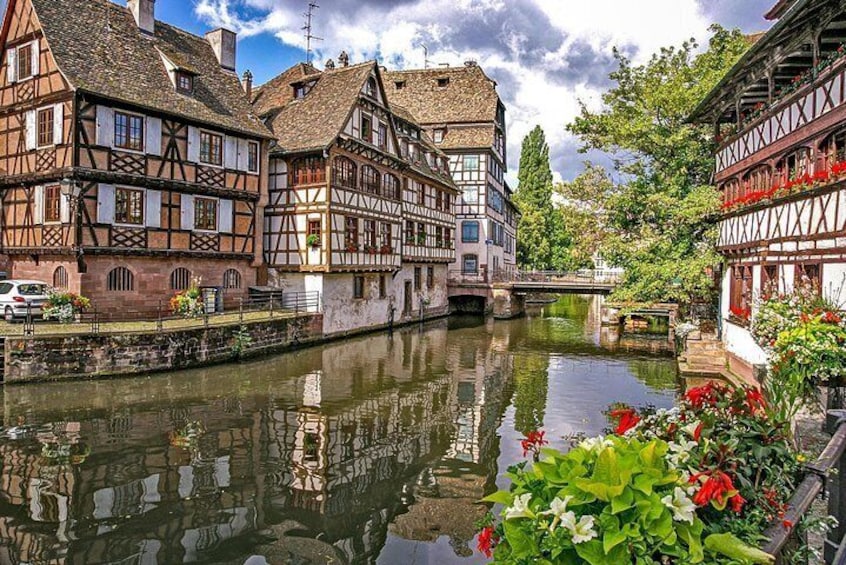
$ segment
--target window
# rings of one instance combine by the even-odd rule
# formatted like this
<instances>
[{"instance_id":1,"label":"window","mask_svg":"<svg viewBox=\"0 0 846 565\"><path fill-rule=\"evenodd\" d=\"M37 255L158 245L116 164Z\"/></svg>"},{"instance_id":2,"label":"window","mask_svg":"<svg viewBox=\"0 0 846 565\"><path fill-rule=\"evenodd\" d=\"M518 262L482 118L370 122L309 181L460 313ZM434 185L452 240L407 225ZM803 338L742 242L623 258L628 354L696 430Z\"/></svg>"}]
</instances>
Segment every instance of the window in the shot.
<instances>
[{"instance_id":1,"label":"window","mask_svg":"<svg viewBox=\"0 0 846 565\"><path fill-rule=\"evenodd\" d=\"M436 226L435 231L435 247L439 247L437 248L443 247L443 228L440 226Z\"/></svg>"},{"instance_id":2,"label":"window","mask_svg":"<svg viewBox=\"0 0 846 565\"><path fill-rule=\"evenodd\" d=\"M340 156L334 158L333 162L332 173L333 183L338 186L350 188L356 188L356 166L353 161L345 157Z\"/></svg>"},{"instance_id":3,"label":"window","mask_svg":"<svg viewBox=\"0 0 846 565\"><path fill-rule=\"evenodd\" d=\"M444 138L445 130L441 128L438 128L434 130L433 137L435 143L442 143Z\"/></svg>"},{"instance_id":4,"label":"window","mask_svg":"<svg viewBox=\"0 0 846 565\"><path fill-rule=\"evenodd\" d=\"M223 139L221 135L205 132L200 132L200 162L220 166L223 161Z\"/></svg>"},{"instance_id":5,"label":"window","mask_svg":"<svg viewBox=\"0 0 846 565\"><path fill-rule=\"evenodd\" d=\"M60 186L56 185L44 187L44 222L61 222L61 191Z\"/></svg>"},{"instance_id":6,"label":"window","mask_svg":"<svg viewBox=\"0 0 846 565\"><path fill-rule=\"evenodd\" d=\"M463 155L463 171L478 171L480 167L479 166L479 155Z\"/></svg>"},{"instance_id":7,"label":"window","mask_svg":"<svg viewBox=\"0 0 846 565\"><path fill-rule=\"evenodd\" d=\"M494 188L490 185L488 185L488 206L497 212L502 213L503 209L503 197L502 193Z\"/></svg>"},{"instance_id":8,"label":"window","mask_svg":"<svg viewBox=\"0 0 846 565\"><path fill-rule=\"evenodd\" d=\"M353 297L356 299L364 299L364 276L356 275L353 279Z\"/></svg>"},{"instance_id":9,"label":"window","mask_svg":"<svg viewBox=\"0 0 846 565\"><path fill-rule=\"evenodd\" d=\"M108 273L107 280L107 291L119 292L134 291L134 275L127 267L118 267L113 269Z\"/></svg>"},{"instance_id":10,"label":"window","mask_svg":"<svg viewBox=\"0 0 846 565\"><path fill-rule=\"evenodd\" d=\"M376 220L364 220L364 231L365 245L369 247L371 250L375 251L377 245Z\"/></svg>"},{"instance_id":11,"label":"window","mask_svg":"<svg viewBox=\"0 0 846 565\"><path fill-rule=\"evenodd\" d=\"M395 88L396 90L400 90L404 88L406 84L406 81L395 81Z\"/></svg>"},{"instance_id":12,"label":"window","mask_svg":"<svg viewBox=\"0 0 846 565\"><path fill-rule=\"evenodd\" d=\"M418 223L417 238L417 244L422 246L426 244L426 226L422 223Z\"/></svg>"},{"instance_id":13,"label":"window","mask_svg":"<svg viewBox=\"0 0 846 565\"><path fill-rule=\"evenodd\" d=\"M123 224L140 225L144 225L144 191L142 190L123 188L119 187L115 189L115 223Z\"/></svg>"},{"instance_id":14,"label":"window","mask_svg":"<svg viewBox=\"0 0 846 565\"><path fill-rule=\"evenodd\" d=\"M375 97L377 89L376 80L372 77L367 80L365 87L365 94L371 97Z\"/></svg>"},{"instance_id":15,"label":"window","mask_svg":"<svg viewBox=\"0 0 846 565\"><path fill-rule=\"evenodd\" d=\"M381 223L381 244L384 250L385 249L391 250L392 242L391 224L387 223Z\"/></svg>"},{"instance_id":16,"label":"window","mask_svg":"<svg viewBox=\"0 0 846 565\"><path fill-rule=\"evenodd\" d=\"M449 83L449 78L445 77L437 79L437 83L438 87L446 87Z\"/></svg>"},{"instance_id":17,"label":"window","mask_svg":"<svg viewBox=\"0 0 846 565\"><path fill-rule=\"evenodd\" d=\"M192 94L194 87L194 77L190 74L183 71L176 71L176 85L177 91L181 92L185 94Z\"/></svg>"},{"instance_id":18,"label":"window","mask_svg":"<svg viewBox=\"0 0 846 565\"><path fill-rule=\"evenodd\" d=\"M414 274L413 278L414 290L419 292L421 289L421 267L417 266L419 267L414 267Z\"/></svg>"},{"instance_id":19,"label":"window","mask_svg":"<svg viewBox=\"0 0 846 565\"><path fill-rule=\"evenodd\" d=\"M415 222L411 221L406 221L405 242L407 244L413 245L415 241Z\"/></svg>"},{"instance_id":20,"label":"window","mask_svg":"<svg viewBox=\"0 0 846 565\"><path fill-rule=\"evenodd\" d=\"M469 243L477 243L479 240L479 221L463 221L462 224L462 242Z\"/></svg>"},{"instance_id":21,"label":"window","mask_svg":"<svg viewBox=\"0 0 846 565\"><path fill-rule=\"evenodd\" d=\"M399 179L395 176L391 174L385 174L383 180L384 181L383 188L383 196L397 200L401 200L401 192Z\"/></svg>"},{"instance_id":22,"label":"window","mask_svg":"<svg viewBox=\"0 0 846 565\"><path fill-rule=\"evenodd\" d=\"M427 288L431 290L432 288L433 290L435 285L434 278L434 267L432 266L428 266L427 269Z\"/></svg>"},{"instance_id":23,"label":"window","mask_svg":"<svg viewBox=\"0 0 846 565\"><path fill-rule=\"evenodd\" d=\"M752 268L745 266L734 266L732 269L732 278L730 288L730 309L732 313L745 314L740 317L749 317L745 315L751 307L752 299Z\"/></svg>"},{"instance_id":24,"label":"window","mask_svg":"<svg viewBox=\"0 0 846 565\"><path fill-rule=\"evenodd\" d=\"M24 80L33 76L34 76L33 59L34 43L28 43L17 48L17 73L16 77L18 81Z\"/></svg>"},{"instance_id":25,"label":"window","mask_svg":"<svg viewBox=\"0 0 846 565\"><path fill-rule=\"evenodd\" d=\"M361 136L363 140L368 142L372 142L372 122L370 117L362 116L361 119Z\"/></svg>"},{"instance_id":26,"label":"window","mask_svg":"<svg viewBox=\"0 0 846 565\"><path fill-rule=\"evenodd\" d=\"M132 115L120 112L115 112L114 119L114 124L115 128L114 135L114 139L115 147L139 151L143 151L144 127L144 118L140 116Z\"/></svg>"},{"instance_id":27,"label":"window","mask_svg":"<svg viewBox=\"0 0 846 565\"><path fill-rule=\"evenodd\" d=\"M444 231L444 247L450 249L453 247L451 228L445 228Z\"/></svg>"},{"instance_id":28,"label":"window","mask_svg":"<svg viewBox=\"0 0 846 565\"><path fill-rule=\"evenodd\" d=\"M194 229L201 230L213 231L217 229L217 200L206 198L198 198L194 199L195 205Z\"/></svg>"},{"instance_id":29,"label":"window","mask_svg":"<svg viewBox=\"0 0 846 565\"><path fill-rule=\"evenodd\" d=\"M763 265L761 271L761 289L762 293L767 294L771 292L778 292L779 280L779 265Z\"/></svg>"},{"instance_id":30,"label":"window","mask_svg":"<svg viewBox=\"0 0 846 565\"><path fill-rule=\"evenodd\" d=\"M474 254L469 254L462 257L462 272L465 274L478 274L478 256Z\"/></svg>"},{"instance_id":31,"label":"window","mask_svg":"<svg viewBox=\"0 0 846 565\"><path fill-rule=\"evenodd\" d=\"M55 269L53 276L53 287L57 289L68 289L68 273L64 266L60 266Z\"/></svg>"},{"instance_id":32,"label":"window","mask_svg":"<svg viewBox=\"0 0 846 565\"><path fill-rule=\"evenodd\" d=\"M37 143L38 147L46 147L54 144L54 109L51 105L50 107L38 110L37 115Z\"/></svg>"},{"instance_id":33,"label":"window","mask_svg":"<svg viewBox=\"0 0 846 565\"><path fill-rule=\"evenodd\" d=\"M314 246L319 246L321 238L321 220L309 220L307 227L307 240L310 240L318 242Z\"/></svg>"},{"instance_id":34,"label":"window","mask_svg":"<svg viewBox=\"0 0 846 565\"><path fill-rule=\"evenodd\" d=\"M443 209L443 199L444 193L440 190L436 190L435 194L436 196L436 200L435 207L438 211Z\"/></svg>"},{"instance_id":35,"label":"window","mask_svg":"<svg viewBox=\"0 0 846 565\"><path fill-rule=\"evenodd\" d=\"M379 295L380 299L385 299L387 296L386 279L386 275L380 275L379 280Z\"/></svg>"},{"instance_id":36,"label":"window","mask_svg":"<svg viewBox=\"0 0 846 565\"><path fill-rule=\"evenodd\" d=\"M366 192L374 194L379 194L380 184L380 176L378 171L374 168L368 165L366 165L361 168L361 189Z\"/></svg>"},{"instance_id":37,"label":"window","mask_svg":"<svg viewBox=\"0 0 846 565\"><path fill-rule=\"evenodd\" d=\"M422 183L419 184L418 199L418 204L421 205L425 205L426 195L426 185Z\"/></svg>"},{"instance_id":38,"label":"window","mask_svg":"<svg viewBox=\"0 0 846 565\"><path fill-rule=\"evenodd\" d=\"M325 182L326 178L326 161L321 157L308 157L295 161L293 169L293 185L321 184Z\"/></svg>"},{"instance_id":39,"label":"window","mask_svg":"<svg viewBox=\"0 0 846 565\"><path fill-rule=\"evenodd\" d=\"M240 289L242 284L241 279L241 275L239 271L235 269L228 269L224 272L223 281L223 289Z\"/></svg>"},{"instance_id":40,"label":"window","mask_svg":"<svg viewBox=\"0 0 846 565\"><path fill-rule=\"evenodd\" d=\"M249 172L259 172L259 144L255 142L248 142L248 161L247 168Z\"/></svg>"},{"instance_id":41,"label":"window","mask_svg":"<svg viewBox=\"0 0 846 565\"><path fill-rule=\"evenodd\" d=\"M186 268L180 267L171 272L170 279L170 289L179 291L187 289L190 283L191 275L190 271Z\"/></svg>"},{"instance_id":42,"label":"window","mask_svg":"<svg viewBox=\"0 0 846 565\"><path fill-rule=\"evenodd\" d=\"M443 211L447 212L451 212L452 210L452 197L450 193L444 193L443 210Z\"/></svg>"},{"instance_id":43,"label":"window","mask_svg":"<svg viewBox=\"0 0 846 565\"><path fill-rule=\"evenodd\" d=\"M387 129L385 125L380 123L378 127L377 142L378 146L382 149L387 149Z\"/></svg>"},{"instance_id":44,"label":"window","mask_svg":"<svg viewBox=\"0 0 846 565\"><path fill-rule=\"evenodd\" d=\"M345 245L348 251L358 251L359 222L357 217L347 216L345 219Z\"/></svg>"},{"instance_id":45,"label":"window","mask_svg":"<svg viewBox=\"0 0 846 565\"><path fill-rule=\"evenodd\" d=\"M470 186L463 188L462 196L465 204L478 204L479 198L479 191L477 186Z\"/></svg>"},{"instance_id":46,"label":"window","mask_svg":"<svg viewBox=\"0 0 846 565\"><path fill-rule=\"evenodd\" d=\"M822 281L821 274L821 265L818 263L803 263L795 265L795 286L810 285L818 294L821 290L821 285Z\"/></svg>"}]
</instances>

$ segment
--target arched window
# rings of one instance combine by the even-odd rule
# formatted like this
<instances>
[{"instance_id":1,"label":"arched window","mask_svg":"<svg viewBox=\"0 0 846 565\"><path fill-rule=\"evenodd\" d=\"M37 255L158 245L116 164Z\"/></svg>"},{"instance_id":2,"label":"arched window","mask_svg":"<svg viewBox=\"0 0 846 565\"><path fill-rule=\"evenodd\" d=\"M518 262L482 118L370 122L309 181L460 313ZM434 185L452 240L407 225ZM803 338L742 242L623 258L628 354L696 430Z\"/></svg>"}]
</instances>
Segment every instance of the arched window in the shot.
<instances>
[{"instance_id":1,"label":"arched window","mask_svg":"<svg viewBox=\"0 0 846 565\"><path fill-rule=\"evenodd\" d=\"M188 288L190 283L191 274L189 270L185 268L177 268L171 273L170 280L170 288L173 290L184 290Z\"/></svg>"},{"instance_id":2,"label":"arched window","mask_svg":"<svg viewBox=\"0 0 846 565\"><path fill-rule=\"evenodd\" d=\"M332 172L334 185L344 187L356 189L356 171L357 167L353 161L346 157L340 156L334 158Z\"/></svg>"},{"instance_id":3,"label":"arched window","mask_svg":"<svg viewBox=\"0 0 846 565\"><path fill-rule=\"evenodd\" d=\"M366 165L361 168L361 190L374 194L378 194L380 189L380 176L378 171L374 168L368 165Z\"/></svg>"},{"instance_id":4,"label":"arched window","mask_svg":"<svg viewBox=\"0 0 846 565\"><path fill-rule=\"evenodd\" d=\"M325 182L325 177L326 161L321 157L307 157L295 161L292 168L292 185L318 184Z\"/></svg>"},{"instance_id":5,"label":"arched window","mask_svg":"<svg viewBox=\"0 0 846 565\"><path fill-rule=\"evenodd\" d=\"M55 269L53 276L53 287L57 289L67 289L68 285L68 275L67 271L64 266L60 266Z\"/></svg>"},{"instance_id":6,"label":"arched window","mask_svg":"<svg viewBox=\"0 0 846 565\"><path fill-rule=\"evenodd\" d=\"M134 291L134 275L127 267L118 267L111 270L108 275L107 282L107 290L117 292Z\"/></svg>"},{"instance_id":7,"label":"arched window","mask_svg":"<svg viewBox=\"0 0 846 565\"><path fill-rule=\"evenodd\" d=\"M229 269L224 272L223 281L223 285L224 289L241 289L241 276L240 272L234 269Z\"/></svg>"},{"instance_id":8,"label":"arched window","mask_svg":"<svg viewBox=\"0 0 846 565\"><path fill-rule=\"evenodd\" d=\"M401 200L401 195L400 182L398 178L391 174L385 174L383 180L383 196L397 200Z\"/></svg>"},{"instance_id":9,"label":"arched window","mask_svg":"<svg viewBox=\"0 0 846 565\"><path fill-rule=\"evenodd\" d=\"M808 147L800 147L779 160L776 166L776 173L775 177L781 185L790 181L794 181L809 173L809 167L810 153Z\"/></svg>"}]
</instances>

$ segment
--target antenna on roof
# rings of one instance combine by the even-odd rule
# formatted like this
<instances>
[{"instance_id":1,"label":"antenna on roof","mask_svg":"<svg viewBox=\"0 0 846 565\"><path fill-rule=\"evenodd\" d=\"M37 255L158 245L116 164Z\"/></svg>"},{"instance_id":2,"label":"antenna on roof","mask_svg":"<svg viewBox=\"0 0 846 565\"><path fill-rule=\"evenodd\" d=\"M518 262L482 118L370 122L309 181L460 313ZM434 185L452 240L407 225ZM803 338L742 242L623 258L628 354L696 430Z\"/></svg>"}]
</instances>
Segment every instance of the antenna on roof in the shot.
<instances>
[{"instance_id":1,"label":"antenna on roof","mask_svg":"<svg viewBox=\"0 0 846 565\"><path fill-rule=\"evenodd\" d=\"M428 47L424 44L421 43L419 46L421 47L424 53L424 69L428 69L431 62L432 63L433 62L428 59Z\"/></svg>"},{"instance_id":2,"label":"antenna on roof","mask_svg":"<svg viewBox=\"0 0 846 565\"><path fill-rule=\"evenodd\" d=\"M305 36L307 44L306 54L307 56L306 63L310 65L312 56L312 50L311 45L312 41L322 41L322 38L312 35L312 22L314 14L314 10L320 8L316 1L308 3L308 12L302 15L306 18L305 24L302 29L306 32Z\"/></svg>"}]
</instances>

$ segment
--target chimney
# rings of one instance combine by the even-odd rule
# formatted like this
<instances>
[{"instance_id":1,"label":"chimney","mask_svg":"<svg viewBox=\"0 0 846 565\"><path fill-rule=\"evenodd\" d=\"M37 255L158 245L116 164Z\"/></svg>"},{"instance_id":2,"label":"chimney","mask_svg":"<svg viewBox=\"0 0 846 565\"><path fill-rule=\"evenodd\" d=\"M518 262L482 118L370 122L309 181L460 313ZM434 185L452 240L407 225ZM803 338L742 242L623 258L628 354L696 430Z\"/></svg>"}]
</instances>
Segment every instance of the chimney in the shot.
<instances>
[{"instance_id":1,"label":"chimney","mask_svg":"<svg viewBox=\"0 0 846 565\"><path fill-rule=\"evenodd\" d=\"M334 61L331 58L326 61L325 66L325 70L333 70L335 69L335 65Z\"/></svg>"},{"instance_id":2,"label":"chimney","mask_svg":"<svg viewBox=\"0 0 846 565\"><path fill-rule=\"evenodd\" d=\"M150 34L154 34L155 18L155 0L127 0L127 6L133 16L139 29L144 32Z\"/></svg>"},{"instance_id":3,"label":"chimney","mask_svg":"<svg viewBox=\"0 0 846 565\"><path fill-rule=\"evenodd\" d=\"M476 60L472 59L468 59L464 61L464 66L467 67L476 67L478 63L477 62Z\"/></svg>"},{"instance_id":4,"label":"chimney","mask_svg":"<svg viewBox=\"0 0 846 565\"><path fill-rule=\"evenodd\" d=\"M234 32L221 28L206 33L205 37L210 44L221 66L225 69L235 71L236 65L236 35Z\"/></svg>"},{"instance_id":5,"label":"chimney","mask_svg":"<svg viewBox=\"0 0 846 565\"><path fill-rule=\"evenodd\" d=\"M345 67L349 66L349 55L345 52L347 51L343 51L339 54L338 59L338 61L341 66L341 67Z\"/></svg>"},{"instance_id":6,"label":"chimney","mask_svg":"<svg viewBox=\"0 0 846 565\"><path fill-rule=\"evenodd\" d=\"M243 80L242 82L245 93L247 97L251 102L252 99L252 93L253 77L252 73L248 70L246 70L243 75Z\"/></svg>"}]
</instances>

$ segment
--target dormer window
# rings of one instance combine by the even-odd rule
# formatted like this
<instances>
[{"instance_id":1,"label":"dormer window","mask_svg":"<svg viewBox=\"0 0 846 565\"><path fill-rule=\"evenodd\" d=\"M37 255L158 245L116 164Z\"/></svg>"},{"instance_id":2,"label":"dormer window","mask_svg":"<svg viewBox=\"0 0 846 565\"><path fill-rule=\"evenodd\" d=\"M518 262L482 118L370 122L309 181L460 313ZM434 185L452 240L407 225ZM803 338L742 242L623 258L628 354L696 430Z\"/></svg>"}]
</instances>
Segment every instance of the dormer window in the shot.
<instances>
[{"instance_id":1,"label":"dormer window","mask_svg":"<svg viewBox=\"0 0 846 565\"><path fill-rule=\"evenodd\" d=\"M395 88L396 90L400 90L404 88L406 85L406 81L402 80L400 81L395 81Z\"/></svg>"},{"instance_id":2,"label":"dormer window","mask_svg":"<svg viewBox=\"0 0 846 565\"><path fill-rule=\"evenodd\" d=\"M440 87L444 87L448 86L449 82L450 79L446 77L442 77L437 79L437 86Z\"/></svg>"},{"instance_id":3,"label":"dormer window","mask_svg":"<svg viewBox=\"0 0 846 565\"><path fill-rule=\"evenodd\" d=\"M376 80L372 77L368 79L365 88L365 94L371 97L375 97L376 93Z\"/></svg>"},{"instance_id":4,"label":"dormer window","mask_svg":"<svg viewBox=\"0 0 846 565\"><path fill-rule=\"evenodd\" d=\"M433 137L435 143L442 143L444 138L445 130L442 128L438 128L434 130Z\"/></svg>"},{"instance_id":5,"label":"dormer window","mask_svg":"<svg viewBox=\"0 0 846 565\"><path fill-rule=\"evenodd\" d=\"M317 82L312 80L312 81L301 83L297 83L293 85L294 95L294 99L301 99L305 97L310 91L314 86Z\"/></svg>"},{"instance_id":6,"label":"dormer window","mask_svg":"<svg viewBox=\"0 0 846 565\"><path fill-rule=\"evenodd\" d=\"M177 91L186 94L192 94L194 89L194 76L184 71L176 71L175 75Z\"/></svg>"}]
</instances>

